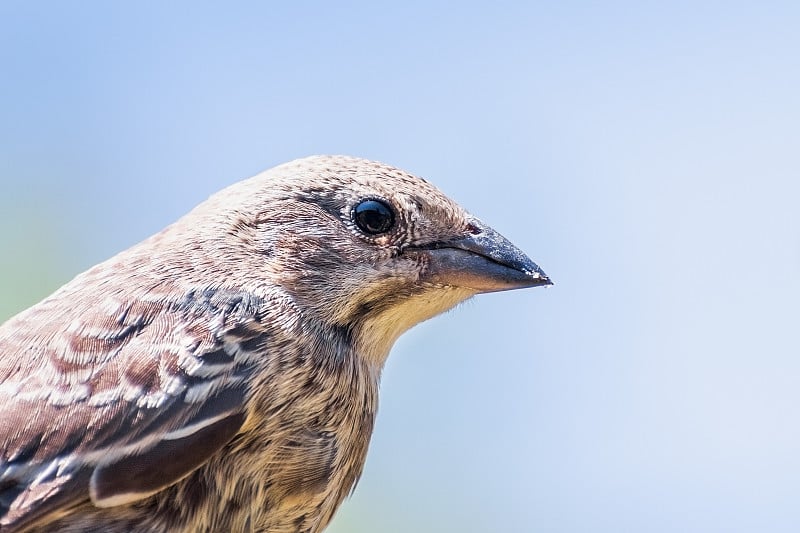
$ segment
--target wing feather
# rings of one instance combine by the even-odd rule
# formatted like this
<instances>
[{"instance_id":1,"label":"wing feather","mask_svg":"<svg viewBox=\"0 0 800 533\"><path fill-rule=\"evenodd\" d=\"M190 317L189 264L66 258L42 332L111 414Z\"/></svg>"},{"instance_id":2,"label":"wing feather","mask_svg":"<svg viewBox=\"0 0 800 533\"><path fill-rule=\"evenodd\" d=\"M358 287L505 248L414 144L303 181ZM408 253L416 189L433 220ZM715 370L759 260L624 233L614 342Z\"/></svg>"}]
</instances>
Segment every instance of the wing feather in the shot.
<instances>
[{"instance_id":1,"label":"wing feather","mask_svg":"<svg viewBox=\"0 0 800 533\"><path fill-rule=\"evenodd\" d=\"M142 299L122 306L109 302L82 310L79 319L63 308L63 299L47 300L0 327L0 456L0 526L23 527L91 499L97 506L114 506L146 497L181 479L202 464L237 434L246 417L247 378L252 370L252 356L239 348L240 344L266 335L259 322L259 301L246 294L210 290L190 293L176 301Z\"/></svg>"}]
</instances>

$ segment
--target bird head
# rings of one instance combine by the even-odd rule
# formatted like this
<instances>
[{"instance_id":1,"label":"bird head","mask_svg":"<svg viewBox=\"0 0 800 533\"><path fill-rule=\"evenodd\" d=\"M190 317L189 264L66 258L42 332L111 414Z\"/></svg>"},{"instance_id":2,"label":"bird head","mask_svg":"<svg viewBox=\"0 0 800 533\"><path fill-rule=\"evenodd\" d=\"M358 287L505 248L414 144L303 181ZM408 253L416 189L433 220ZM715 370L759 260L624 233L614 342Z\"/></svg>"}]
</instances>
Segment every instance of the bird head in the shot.
<instances>
[{"instance_id":1,"label":"bird head","mask_svg":"<svg viewBox=\"0 0 800 533\"><path fill-rule=\"evenodd\" d=\"M221 230L227 239L215 240L213 254L231 254L227 263L241 271L230 277L239 281L249 279L253 287L265 284L283 289L306 318L349 330L364 353L382 362L398 336L414 325L447 310L476 294L552 284L542 270L513 244L465 210L425 180L381 163L344 156L315 156L284 164L223 190L197 209L197 228L212 220L217 236ZM249 252L243 261L242 246Z\"/></svg>"}]
</instances>

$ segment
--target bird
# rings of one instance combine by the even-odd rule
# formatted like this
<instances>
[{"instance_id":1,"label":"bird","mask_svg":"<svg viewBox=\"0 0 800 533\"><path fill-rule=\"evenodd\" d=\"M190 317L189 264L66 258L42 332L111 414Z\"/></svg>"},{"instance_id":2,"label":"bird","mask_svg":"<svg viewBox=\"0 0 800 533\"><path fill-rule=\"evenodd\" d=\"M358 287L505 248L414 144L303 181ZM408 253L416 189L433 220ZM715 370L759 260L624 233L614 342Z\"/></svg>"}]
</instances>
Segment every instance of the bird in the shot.
<instances>
[{"instance_id":1,"label":"bird","mask_svg":"<svg viewBox=\"0 0 800 533\"><path fill-rule=\"evenodd\" d=\"M86 532L212 533L221 532L318 533L326 527L361 475L376 415L380 374L393 343L404 331L480 293L550 285L552 280L521 250L425 180L386 164L349 156L313 156L285 163L221 190L157 234L76 276L53 294L0 325L0 529L1 533Z\"/></svg>"}]
</instances>

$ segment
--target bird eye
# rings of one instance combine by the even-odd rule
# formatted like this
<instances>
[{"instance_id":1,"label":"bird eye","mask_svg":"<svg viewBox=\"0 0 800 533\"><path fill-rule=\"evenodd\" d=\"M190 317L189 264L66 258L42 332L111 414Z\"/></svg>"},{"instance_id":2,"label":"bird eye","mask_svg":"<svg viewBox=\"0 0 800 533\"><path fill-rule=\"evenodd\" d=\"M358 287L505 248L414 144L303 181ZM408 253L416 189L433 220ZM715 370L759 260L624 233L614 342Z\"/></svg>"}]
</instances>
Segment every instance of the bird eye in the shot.
<instances>
[{"instance_id":1,"label":"bird eye","mask_svg":"<svg viewBox=\"0 0 800 533\"><path fill-rule=\"evenodd\" d=\"M371 199L363 201L356 206L353 212L353 218L357 226L366 233L374 235L386 232L394 225L395 220L395 216L391 208L385 203L378 200Z\"/></svg>"}]
</instances>

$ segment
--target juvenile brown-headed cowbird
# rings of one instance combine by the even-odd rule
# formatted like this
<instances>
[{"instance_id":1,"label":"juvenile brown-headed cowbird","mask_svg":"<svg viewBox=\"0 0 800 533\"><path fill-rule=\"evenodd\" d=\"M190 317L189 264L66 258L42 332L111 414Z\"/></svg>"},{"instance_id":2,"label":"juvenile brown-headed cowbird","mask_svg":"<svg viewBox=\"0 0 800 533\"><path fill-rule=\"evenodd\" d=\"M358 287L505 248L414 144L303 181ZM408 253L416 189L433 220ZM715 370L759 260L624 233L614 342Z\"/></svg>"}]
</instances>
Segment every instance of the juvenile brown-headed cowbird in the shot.
<instances>
[{"instance_id":1,"label":"juvenile brown-headed cowbird","mask_svg":"<svg viewBox=\"0 0 800 533\"><path fill-rule=\"evenodd\" d=\"M0 326L0 530L4 532L319 532L324 528L361 473L375 417L381 368L395 339L407 329L479 293L551 284L547 276L522 252L425 181L383 164L355 158L320 156L290 162L225 189L158 234L83 273L44 300Z\"/></svg>"}]
</instances>

